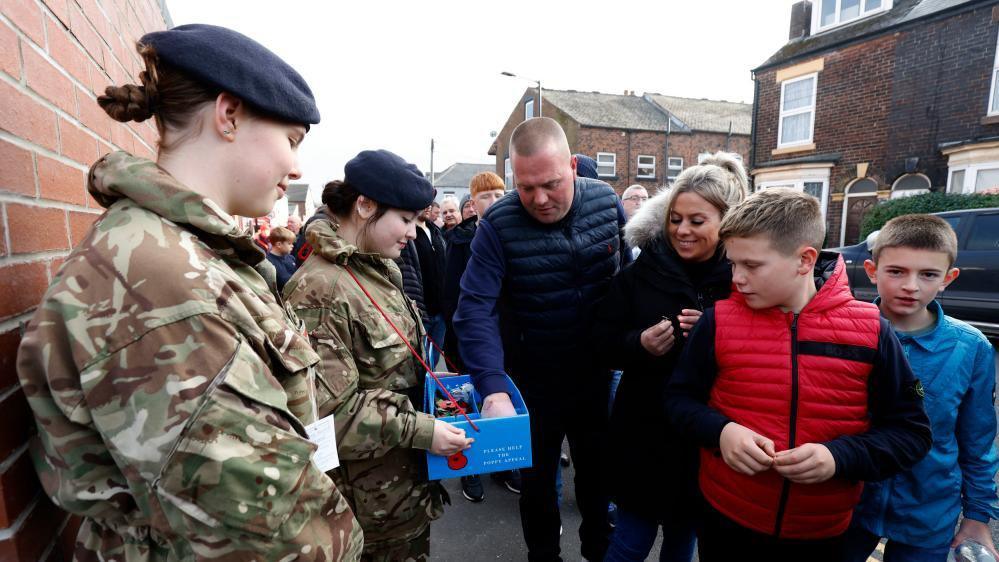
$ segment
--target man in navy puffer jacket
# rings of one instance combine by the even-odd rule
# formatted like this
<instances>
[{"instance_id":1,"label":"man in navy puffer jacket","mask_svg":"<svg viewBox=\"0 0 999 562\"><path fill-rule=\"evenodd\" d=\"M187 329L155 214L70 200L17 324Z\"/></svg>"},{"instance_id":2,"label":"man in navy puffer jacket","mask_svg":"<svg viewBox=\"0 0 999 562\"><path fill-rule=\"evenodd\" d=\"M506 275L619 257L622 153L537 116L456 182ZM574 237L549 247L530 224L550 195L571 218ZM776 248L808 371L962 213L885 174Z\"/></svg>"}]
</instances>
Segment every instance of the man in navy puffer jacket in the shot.
<instances>
[{"instance_id":1,"label":"man in navy puffer jacket","mask_svg":"<svg viewBox=\"0 0 999 562\"><path fill-rule=\"evenodd\" d=\"M625 217L614 189L602 181L575 177L576 159L571 156L565 134L556 121L546 118L533 118L519 125L511 135L510 153L517 189L492 206L480 221L471 245L471 257L461 281L461 293L454 320L461 356L481 395L485 396L484 417L513 415L505 374L509 374L523 394L531 416L533 467L522 472L521 518L530 561L558 561L560 520L555 485L562 441L567 436L576 468L577 499L583 519L579 532L584 558L602 561L608 543L607 498L602 468L608 413L609 371L598 368L585 346L592 308L622 265L621 229Z\"/></svg>"}]
</instances>

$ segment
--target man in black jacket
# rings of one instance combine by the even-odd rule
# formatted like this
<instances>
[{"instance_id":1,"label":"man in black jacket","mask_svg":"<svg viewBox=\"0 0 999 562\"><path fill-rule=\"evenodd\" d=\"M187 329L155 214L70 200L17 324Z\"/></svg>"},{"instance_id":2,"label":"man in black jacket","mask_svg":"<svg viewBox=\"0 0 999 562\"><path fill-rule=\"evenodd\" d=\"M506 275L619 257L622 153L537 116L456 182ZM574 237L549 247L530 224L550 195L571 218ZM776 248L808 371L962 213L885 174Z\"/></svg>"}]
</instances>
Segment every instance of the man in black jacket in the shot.
<instances>
[{"instance_id":1,"label":"man in black jacket","mask_svg":"<svg viewBox=\"0 0 999 562\"><path fill-rule=\"evenodd\" d=\"M460 282L471 255L471 243L475 234L479 217L483 216L490 206L505 195L505 186L502 178L491 172L483 172L474 176L469 184L470 198L475 208L475 214L467 218L449 232L446 254L446 265L442 301L446 330L444 342L444 350L449 360L460 373L466 373L458 348L457 338L453 328L452 321L460 293ZM470 475L461 478L463 496L471 502L481 502L484 498L484 490L479 475ZM494 478L499 479L511 492L520 493L519 475L511 472L494 473Z\"/></svg>"},{"instance_id":2,"label":"man in black jacket","mask_svg":"<svg viewBox=\"0 0 999 562\"><path fill-rule=\"evenodd\" d=\"M423 303L426 309L425 329L432 342L438 346L443 345L445 330L444 316L442 312L442 294L444 286L445 256L445 245L442 231L430 220L431 208L429 206L417 216L417 235L415 243L420 266L423 288ZM429 365L435 368L439 354L432 343L428 350Z\"/></svg>"}]
</instances>

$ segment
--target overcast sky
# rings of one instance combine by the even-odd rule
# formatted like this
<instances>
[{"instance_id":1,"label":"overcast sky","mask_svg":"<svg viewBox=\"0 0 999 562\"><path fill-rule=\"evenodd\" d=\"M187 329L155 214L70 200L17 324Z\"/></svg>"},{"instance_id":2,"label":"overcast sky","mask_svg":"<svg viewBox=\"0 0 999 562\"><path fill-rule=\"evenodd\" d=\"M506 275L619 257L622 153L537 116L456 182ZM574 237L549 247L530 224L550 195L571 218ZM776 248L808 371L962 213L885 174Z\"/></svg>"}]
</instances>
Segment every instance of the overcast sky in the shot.
<instances>
[{"instance_id":1,"label":"overcast sky","mask_svg":"<svg viewBox=\"0 0 999 562\"><path fill-rule=\"evenodd\" d=\"M437 0L418 2L266 0L166 0L174 24L208 23L230 27L254 38L284 58L304 76L316 96L322 117L300 149L303 181L321 186L328 180L342 177L344 163L362 149L387 148L428 171L430 163L430 139L437 141L433 167L438 171L455 162L492 162L486 153L492 141L490 131L499 131L529 82L499 75L503 70L541 81L544 88L621 93L626 90L751 103L753 94L751 71L787 41L791 0L685 0L582 2L508 0L491 2Z\"/></svg>"}]
</instances>

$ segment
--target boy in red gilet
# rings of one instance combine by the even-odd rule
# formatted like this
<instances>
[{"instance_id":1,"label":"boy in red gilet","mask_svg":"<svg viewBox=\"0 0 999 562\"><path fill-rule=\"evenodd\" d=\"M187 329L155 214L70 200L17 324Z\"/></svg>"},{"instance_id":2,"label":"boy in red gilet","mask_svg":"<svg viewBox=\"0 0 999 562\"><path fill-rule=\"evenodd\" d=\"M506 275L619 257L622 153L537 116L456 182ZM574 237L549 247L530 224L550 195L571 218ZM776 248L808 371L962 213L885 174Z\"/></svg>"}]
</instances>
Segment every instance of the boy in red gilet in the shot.
<instances>
[{"instance_id":1,"label":"boy in red gilet","mask_svg":"<svg viewBox=\"0 0 999 562\"><path fill-rule=\"evenodd\" d=\"M826 232L818 200L791 189L772 188L753 195L724 217L719 233L733 267L733 283L737 291L706 312L694 328L667 391L667 409L672 423L702 445L699 483L705 502L699 532L699 557L702 562L743 559L833 561L842 558L843 537L865 480L879 480L909 468L928 452L932 439L917 385L894 332L873 304L857 301L851 296L843 260L837 254L819 252Z\"/></svg>"}]
</instances>

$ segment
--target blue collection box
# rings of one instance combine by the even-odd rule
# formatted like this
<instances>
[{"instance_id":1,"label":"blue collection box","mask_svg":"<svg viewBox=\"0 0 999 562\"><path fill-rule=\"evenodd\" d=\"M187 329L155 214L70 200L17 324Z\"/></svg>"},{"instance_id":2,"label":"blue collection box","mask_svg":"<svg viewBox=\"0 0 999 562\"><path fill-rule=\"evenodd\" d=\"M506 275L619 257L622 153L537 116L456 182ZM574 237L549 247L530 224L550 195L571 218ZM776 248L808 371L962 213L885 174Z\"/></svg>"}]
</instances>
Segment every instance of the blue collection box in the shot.
<instances>
[{"instance_id":1,"label":"blue collection box","mask_svg":"<svg viewBox=\"0 0 999 562\"><path fill-rule=\"evenodd\" d=\"M530 467L532 463L529 414L520 392L508 378L511 399L517 415L500 418L482 418L477 407L483 398L474 390L466 412L480 431L476 431L462 415L436 418L447 422L465 431L467 437L473 438L474 442L469 449L448 457L427 453L428 474L430 481ZM424 411L434 415L437 398L448 399L428 373L425 383ZM472 381L468 375L452 375L438 374L439 379L450 391Z\"/></svg>"}]
</instances>

